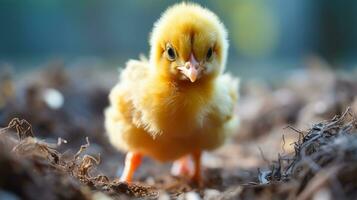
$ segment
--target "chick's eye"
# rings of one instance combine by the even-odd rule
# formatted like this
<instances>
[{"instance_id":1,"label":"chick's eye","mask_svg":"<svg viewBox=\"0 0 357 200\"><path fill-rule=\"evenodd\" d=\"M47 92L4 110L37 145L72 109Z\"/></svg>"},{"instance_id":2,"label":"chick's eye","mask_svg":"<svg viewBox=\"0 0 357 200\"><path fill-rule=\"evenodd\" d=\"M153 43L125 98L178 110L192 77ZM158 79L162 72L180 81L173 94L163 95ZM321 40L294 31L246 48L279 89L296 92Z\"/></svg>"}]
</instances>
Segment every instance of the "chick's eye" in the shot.
<instances>
[{"instance_id":1,"label":"chick's eye","mask_svg":"<svg viewBox=\"0 0 357 200\"><path fill-rule=\"evenodd\" d=\"M207 61L208 59L209 61L212 56L213 52L212 48L209 48L207 53L206 57Z\"/></svg>"},{"instance_id":2,"label":"chick's eye","mask_svg":"<svg viewBox=\"0 0 357 200\"><path fill-rule=\"evenodd\" d=\"M175 50L171 47L167 47L167 54L168 60L173 61L176 59L176 55Z\"/></svg>"}]
</instances>

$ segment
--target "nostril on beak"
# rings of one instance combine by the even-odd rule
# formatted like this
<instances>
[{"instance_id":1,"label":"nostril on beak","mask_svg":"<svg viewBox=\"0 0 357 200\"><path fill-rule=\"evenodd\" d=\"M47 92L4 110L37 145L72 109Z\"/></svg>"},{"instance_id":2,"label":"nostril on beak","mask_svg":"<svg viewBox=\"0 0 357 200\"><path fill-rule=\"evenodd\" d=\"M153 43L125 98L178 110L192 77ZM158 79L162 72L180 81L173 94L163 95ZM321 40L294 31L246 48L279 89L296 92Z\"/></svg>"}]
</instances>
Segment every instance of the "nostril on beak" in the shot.
<instances>
[{"instance_id":1,"label":"nostril on beak","mask_svg":"<svg viewBox=\"0 0 357 200\"><path fill-rule=\"evenodd\" d=\"M186 62L184 66L187 70L188 69L190 68L190 63L188 62Z\"/></svg>"}]
</instances>

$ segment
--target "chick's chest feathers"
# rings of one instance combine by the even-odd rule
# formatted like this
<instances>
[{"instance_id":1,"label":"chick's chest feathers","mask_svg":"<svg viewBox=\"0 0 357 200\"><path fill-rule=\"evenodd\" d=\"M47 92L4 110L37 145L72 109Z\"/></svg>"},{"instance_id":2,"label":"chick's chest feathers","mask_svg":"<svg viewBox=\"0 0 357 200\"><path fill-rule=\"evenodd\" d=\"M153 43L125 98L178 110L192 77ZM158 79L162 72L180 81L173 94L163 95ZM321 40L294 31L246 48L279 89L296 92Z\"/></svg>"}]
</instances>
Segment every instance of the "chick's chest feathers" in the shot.
<instances>
[{"instance_id":1,"label":"chick's chest feathers","mask_svg":"<svg viewBox=\"0 0 357 200\"><path fill-rule=\"evenodd\" d=\"M236 127L234 120L233 109L237 96L237 80L226 74L218 76L217 78L206 82L197 82L197 85L180 85L164 80L150 72L148 63L140 61L130 61L127 66L121 73L121 78L119 82L112 90L110 94L110 99L111 105L106 111L106 127L111 142L117 147L125 151L136 151L155 158L161 161L169 161L180 157L197 149L208 150L213 149L221 145L228 133L232 132L230 127Z\"/></svg>"},{"instance_id":2,"label":"chick's chest feathers","mask_svg":"<svg viewBox=\"0 0 357 200\"><path fill-rule=\"evenodd\" d=\"M212 126L212 121L218 125L231 117L234 104L236 100L237 86L235 79L228 75L221 75L214 79L207 79L194 83L174 83L157 75L150 71L149 64L143 61L130 60L121 74L121 79L117 86L118 94L122 98L113 97L114 102L120 99L128 103L124 106L120 107L122 113L136 126L144 129L149 133L154 136L162 134L170 135L174 137L186 137L195 132L200 132L209 122Z\"/></svg>"},{"instance_id":3,"label":"chick's chest feathers","mask_svg":"<svg viewBox=\"0 0 357 200\"><path fill-rule=\"evenodd\" d=\"M160 79L159 77L153 76L144 84L142 92L134 96L132 100L134 107L141 115L137 115L141 119L135 119L136 125L142 127L154 136L162 134L170 135L176 137L186 137L202 127L204 117L210 108L209 106L213 97L214 89L214 82L203 82L196 86L181 85Z\"/></svg>"}]
</instances>

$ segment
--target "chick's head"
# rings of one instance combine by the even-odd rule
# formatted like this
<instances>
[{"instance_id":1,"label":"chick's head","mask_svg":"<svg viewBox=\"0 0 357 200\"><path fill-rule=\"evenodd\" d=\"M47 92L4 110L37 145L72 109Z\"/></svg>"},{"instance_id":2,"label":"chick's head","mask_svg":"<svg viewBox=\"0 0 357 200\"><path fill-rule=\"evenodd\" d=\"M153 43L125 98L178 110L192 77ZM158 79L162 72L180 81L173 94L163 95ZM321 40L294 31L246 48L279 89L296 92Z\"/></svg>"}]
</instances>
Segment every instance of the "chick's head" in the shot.
<instances>
[{"instance_id":1,"label":"chick's head","mask_svg":"<svg viewBox=\"0 0 357 200\"><path fill-rule=\"evenodd\" d=\"M150 61L157 74L170 80L184 83L197 82L206 79L213 79L219 75L223 70L226 62L228 44L227 39L227 33L225 28L216 15L210 11L196 4L186 3L182 3L174 6L165 11L162 16L155 24L152 33L150 43L151 48Z\"/></svg>"}]
</instances>

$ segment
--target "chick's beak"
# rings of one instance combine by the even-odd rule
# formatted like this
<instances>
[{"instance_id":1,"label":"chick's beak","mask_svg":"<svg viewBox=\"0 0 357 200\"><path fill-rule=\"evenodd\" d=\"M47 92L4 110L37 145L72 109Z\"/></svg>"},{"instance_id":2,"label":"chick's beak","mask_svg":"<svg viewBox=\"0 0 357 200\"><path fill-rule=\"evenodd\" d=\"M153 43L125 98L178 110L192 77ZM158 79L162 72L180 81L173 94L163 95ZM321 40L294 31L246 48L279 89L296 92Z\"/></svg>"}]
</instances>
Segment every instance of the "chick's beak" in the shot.
<instances>
[{"instance_id":1,"label":"chick's beak","mask_svg":"<svg viewBox=\"0 0 357 200\"><path fill-rule=\"evenodd\" d=\"M182 73L188 78L189 78L191 82L195 82L200 75L201 71L202 73L202 68L201 70L199 63L196 59L192 53L191 54L188 62L186 62L184 66L178 68L181 72Z\"/></svg>"}]
</instances>

